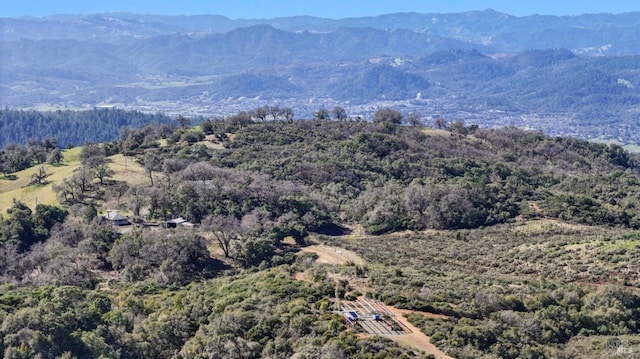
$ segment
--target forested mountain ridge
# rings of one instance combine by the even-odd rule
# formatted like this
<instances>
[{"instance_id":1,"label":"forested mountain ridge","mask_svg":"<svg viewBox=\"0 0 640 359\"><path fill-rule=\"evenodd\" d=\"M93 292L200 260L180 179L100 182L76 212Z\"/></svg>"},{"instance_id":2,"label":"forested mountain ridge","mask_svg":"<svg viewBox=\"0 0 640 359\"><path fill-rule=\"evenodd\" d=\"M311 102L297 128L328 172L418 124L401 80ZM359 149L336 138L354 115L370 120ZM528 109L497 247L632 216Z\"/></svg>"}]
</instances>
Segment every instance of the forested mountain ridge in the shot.
<instances>
[{"instance_id":1,"label":"forested mountain ridge","mask_svg":"<svg viewBox=\"0 0 640 359\"><path fill-rule=\"evenodd\" d=\"M90 142L109 142L117 139L121 132L128 128L138 128L148 125L174 125L176 120L161 114L146 114L139 112L104 108L100 109L94 108L93 110L79 111L63 111L49 112L0 110L0 149L10 144L17 144L24 145L30 140L43 140L47 138L55 138L57 146L61 148L78 146Z\"/></svg>"},{"instance_id":2,"label":"forested mountain ridge","mask_svg":"<svg viewBox=\"0 0 640 359\"><path fill-rule=\"evenodd\" d=\"M259 20L231 20L220 17L160 17L126 14L105 14L43 18L1 19L3 31L0 41L0 105L18 109L74 109L110 106L155 113L213 116L233 114L239 109L270 105L291 107L299 117L310 118L317 109L343 106L352 116L370 117L377 108L389 106L408 112L420 112L426 118L460 119L488 127L509 124L540 129L547 133L614 140L627 144L638 143L637 118L640 86L637 47L638 14L592 14L573 17L534 16L519 18L489 10L459 14L393 14L376 17L333 20L305 17Z\"/></svg>"},{"instance_id":3,"label":"forested mountain ridge","mask_svg":"<svg viewBox=\"0 0 640 359\"><path fill-rule=\"evenodd\" d=\"M364 295L398 307L432 314L405 314L442 349L456 358L501 357L590 357L637 346L640 300L637 256L640 200L638 159L618 147L509 127L492 129L441 120L429 128L391 108L377 110L371 122L347 119L343 109L335 108L330 114L319 112L316 120L296 120L266 113L287 113L268 108L261 120L244 112L192 126L181 116L174 128L149 126L123 131L118 140L62 152L56 164L40 165L18 173L35 179L22 190L32 195L39 190L54 191L59 203L35 203L32 199L14 200L0 222L0 320L0 351L6 356L156 358L241 355L245 357L317 357L323 355L362 358L425 357L423 353L380 337L364 335L362 327L346 325L338 314L342 302L351 302ZM295 252L312 240L353 250L367 261L327 265L311 254ZM117 210L132 223L123 230L103 217L106 210ZM178 216L196 225L171 228L156 226ZM0 189L21 180L14 175L0 178ZM66 179L46 175L72 167ZM51 140L36 144L44 151L55 151Z\"/></svg>"}]
</instances>

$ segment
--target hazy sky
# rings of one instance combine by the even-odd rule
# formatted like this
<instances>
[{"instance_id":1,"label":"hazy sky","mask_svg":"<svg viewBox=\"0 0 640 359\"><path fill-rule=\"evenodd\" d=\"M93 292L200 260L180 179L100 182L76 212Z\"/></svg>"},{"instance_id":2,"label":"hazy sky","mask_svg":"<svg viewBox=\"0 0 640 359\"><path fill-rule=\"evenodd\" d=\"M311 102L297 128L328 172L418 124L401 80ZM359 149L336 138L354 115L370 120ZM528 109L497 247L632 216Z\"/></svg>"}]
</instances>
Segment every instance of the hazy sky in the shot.
<instances>
[{"instance_id":1,"label":"hazy sky","mask_svg":"<svg viewBox=\"0 0 640 359\"><path fill-rule=\"evenodd\" d=\"M308 15L331 18L370 16L399 12L441 13L483 10L489 8L516 16L524 16L533 14L574 15L603 12L614 13L640 11L640 1L636 0L418 0L2 0L0 7L0 17L43 16L54 14L113 12L128 12L150 14L177 15L218 14L233 18L270 18L283 16Z\"/></svg>"}]
</instances>

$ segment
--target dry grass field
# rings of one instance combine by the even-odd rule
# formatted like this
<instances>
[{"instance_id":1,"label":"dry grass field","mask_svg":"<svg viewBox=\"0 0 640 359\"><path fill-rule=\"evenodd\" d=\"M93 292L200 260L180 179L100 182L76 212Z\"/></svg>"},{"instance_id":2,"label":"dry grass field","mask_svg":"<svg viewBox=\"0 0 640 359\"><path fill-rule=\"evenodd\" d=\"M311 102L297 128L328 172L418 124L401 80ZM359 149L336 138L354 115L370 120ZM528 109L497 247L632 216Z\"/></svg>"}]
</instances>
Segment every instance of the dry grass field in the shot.
<instances>
[{"instance_id":1,"label":"dry grass field","mask_svg":"<svg viewBox=\"0 0 640 359\"><path fill-rule=\"evenodd\" d=\"M59 165L53 165L45 164L23 170L15 173L16 179L12 180L0 178L0 213L4 213L12 204L14 199L22 201L33 209L37 203L50 204L57 204L58 202L55 193L52 188L53 184L60 183L63 179L71 176L73 172L79 165L78 157L82 147L77 147L63 151L64 161ZM44 167L49 175L46 179L47 184L36 186L29 186L32 174L35 173L40 166Z\"/></svg>"},{"instance_id":2,"label":"dry grass field","mask_svg":"<svg viewBox=\"0 0 640 359\"><path fill-rule=\"evenodd\" d=\"M7 209L11 207L14 199L21 201L33 209L38 203L54 205L59 204L54 190L52 185L61 183L66 178L71 177L80 164L78 157L83 147L77 147L63 151L64 161L59 165L42 164L13 174L18 178L11 180L0 177L0 213L5 213ZM112 161L109 167L115 171L113 179L119 181L125 181L131 185L143 185L149 183L149 179L146 176L142 167L131 158L119 154L108 157ZM37 171L40 166L44 167L48 175L46 181L46 185L28 185L31 179L31 175Z\"/></svg>"},{"instance_id":3,"label":"dry grass field","mask_svg":"<svg viewBox=\"0 0 640 359\"><path fill-rule=\"evenodd\" d=\"M112 161L109 167L115 171L113 179L117 181L125 181L130 185L150 185L150 180L146 175L144 169L141 165L134 161L134 158L122 155L122 153L108 157Z\"/></svg>"}]
</instances>

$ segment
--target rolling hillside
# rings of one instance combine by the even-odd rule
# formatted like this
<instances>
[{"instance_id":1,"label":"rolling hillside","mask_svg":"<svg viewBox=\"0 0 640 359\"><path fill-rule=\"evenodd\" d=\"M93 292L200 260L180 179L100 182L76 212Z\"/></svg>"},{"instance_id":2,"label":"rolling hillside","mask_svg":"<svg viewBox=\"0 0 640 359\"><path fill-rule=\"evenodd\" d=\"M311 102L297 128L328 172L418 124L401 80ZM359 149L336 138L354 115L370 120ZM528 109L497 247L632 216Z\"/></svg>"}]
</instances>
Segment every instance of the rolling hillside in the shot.
<instances>
[{"instance_id":1,"label":"rolling hillside","mask_svg":"<svg viewBox=\"0 0 640 359\"><path fill-rule=\"evenodd\" d=\"M428 353L458 358L517 358L521 356L591 358L636 348L640 310L638 266L640 187L639 160L619 147L513 128L484 129L454 121L434 128L402 124L402 114L391 109L377 110L373 123L356 120L242 121L236 116L204 122L199 126L156 132L150 127L129 130L116 142L90 145L65 151L62 164L47 168L49 185L24 186L35 167L14 174L17 178L0 180L0 202L10 204L0 220L0 318L0 351L7 357L16 354L89 357L104 355L144 358L236 355L240 349L245 357L325 355L360 358L422 358ZM99 217L106 209L116 209L129 216L130 225L120 226ZM50 206L44 200L56 184L64 202ZM158 225L171 218L189 223L168 229ZM358 323L346 319L357 311ZM104 163L113 171L97 172Z\"/></svg>"}]
</instances>

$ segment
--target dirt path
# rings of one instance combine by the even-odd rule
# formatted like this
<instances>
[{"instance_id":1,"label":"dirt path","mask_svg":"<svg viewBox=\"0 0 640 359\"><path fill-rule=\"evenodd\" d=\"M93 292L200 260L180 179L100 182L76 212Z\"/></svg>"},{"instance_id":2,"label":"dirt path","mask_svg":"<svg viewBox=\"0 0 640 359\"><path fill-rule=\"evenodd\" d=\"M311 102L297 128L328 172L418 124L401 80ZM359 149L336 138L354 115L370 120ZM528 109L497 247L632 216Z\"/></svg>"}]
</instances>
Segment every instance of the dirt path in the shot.
<instances>
[{"instance_id":1,"label":"dirt path","mask_svg":"<svg viewBox=\"0 0 640 359\"><path fill-rule=\"evenodd\" d=\"M448 359L452 359L454 358L447 355L430 342L430 337L426 336L421 330L410 323L402 314L413 312L408 310L403 310L390 306L386 306L387 309L394 314L394 319L402 325L408 328L411 332L410 334L406 334L389 337L392 340L396 342L416 349L425 351L425 352L433 355L437 358ZM429 316L440 317L440 315L429 313L420 312L420 314Z\"/></svg>"},{"instance_id":2,"label":"dirt path","mask_svg":"<svg viewBox=\"0 0 640 359\"><path fill-rule=\"evenodd\" d=\"M403 314L413 314L411 313L419 314L426 317L436 319L449 319L449 317L445 315L441 314L417 311L413 310L405 309L400 309L393 307L395 311L394 313L396 314L400 313Z\"/></svg>"},{"instance_id":3,"label":"dirt path","mask_svg":"<svg viewBox=\"0 0 640 359\"><path fill-rule=\"evenodd\" d=\"M431 343L429 337L424 334L420 329L412 325L403 315L414 311L400 309L382 304L388 311L394 314L394 319L402 325L410 330L411 334L393 335L387 337L398 343L433 355L437 358L450 359L454 359L448 356ZM342 265L351 262L357 265L364 265L365 261L354 252L338 247L329 246L318 244L301 248L301 253L316 253L319 257L316 262L335 265ZM346 278L352 287L362 291L368 291L366 283L359 278ZM443 319L448 317L431 313L415 312L430 317ZM294 277L298 280L304 280L304 273L296 273Z\"/></svg>"}]
</instances>

